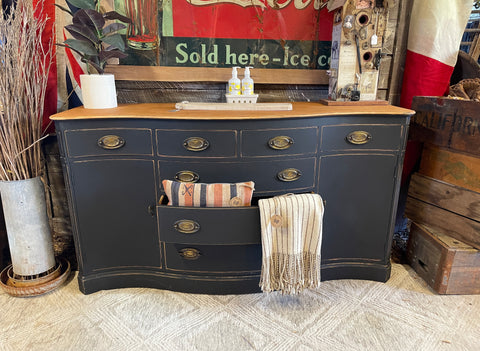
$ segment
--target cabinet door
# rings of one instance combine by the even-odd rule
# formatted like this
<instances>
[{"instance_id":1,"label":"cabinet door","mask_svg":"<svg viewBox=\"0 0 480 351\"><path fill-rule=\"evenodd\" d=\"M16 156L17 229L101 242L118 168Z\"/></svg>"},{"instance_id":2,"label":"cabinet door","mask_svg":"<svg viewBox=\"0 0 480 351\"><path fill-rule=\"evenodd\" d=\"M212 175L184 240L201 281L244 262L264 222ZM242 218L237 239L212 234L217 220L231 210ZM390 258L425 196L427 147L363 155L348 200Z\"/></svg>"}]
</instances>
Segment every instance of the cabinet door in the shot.
<instances>
[{"instance_id":1,"label":"cabinet door","mask_svg":"<svg viewBox=\"0 0 480 351\"><path fill-rule=\"evenodd\" d=\"M104 269L109 269L143 267L160 267L160 252L154 212L156 195L155 191L154 162L146 160L93 160L74 162L70 165L70 174L73 184L73 202L76 212L77 235L80 246L80 256L84 274Z\"/></svg>"},{"instance_id":2,"label":"cabinet door","mask_svg":"<svg viewBox=\"0 0 480 351\"><path fill-rule=\"evenodd\" d=\"M319 193L325 202L324 222L322 248L322 259L327 260L331 259L361 261L369 262L369 260L387 262L391 237L394 196L395 192L397 156L393 154L338 154L330 156L322 156L320 165Z\"/></svg>"}]
</instances>

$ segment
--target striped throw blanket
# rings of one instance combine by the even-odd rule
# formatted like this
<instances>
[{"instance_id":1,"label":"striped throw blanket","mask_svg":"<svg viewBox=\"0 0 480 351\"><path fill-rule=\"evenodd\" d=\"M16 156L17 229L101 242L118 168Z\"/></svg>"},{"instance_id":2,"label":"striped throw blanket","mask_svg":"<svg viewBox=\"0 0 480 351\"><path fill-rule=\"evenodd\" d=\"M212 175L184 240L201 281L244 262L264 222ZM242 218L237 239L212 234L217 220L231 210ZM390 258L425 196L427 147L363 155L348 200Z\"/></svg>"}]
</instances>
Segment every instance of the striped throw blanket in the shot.
<instances>
[{"instance_id":1,"label":"striped throw blanket","mask_svg":"<svg viewBox=\"0 0 480 351\"><path fill-rule=\"evenodd\" d=\"M296 294L306 288L316 288L320 285L321 263L322 222L324 210L323 202L319 194L290 194L271 198L259 200L262 246L263 251L261 276L259 285L264 293L278 290L285 294Z\"/></svg>"}]
</instances>

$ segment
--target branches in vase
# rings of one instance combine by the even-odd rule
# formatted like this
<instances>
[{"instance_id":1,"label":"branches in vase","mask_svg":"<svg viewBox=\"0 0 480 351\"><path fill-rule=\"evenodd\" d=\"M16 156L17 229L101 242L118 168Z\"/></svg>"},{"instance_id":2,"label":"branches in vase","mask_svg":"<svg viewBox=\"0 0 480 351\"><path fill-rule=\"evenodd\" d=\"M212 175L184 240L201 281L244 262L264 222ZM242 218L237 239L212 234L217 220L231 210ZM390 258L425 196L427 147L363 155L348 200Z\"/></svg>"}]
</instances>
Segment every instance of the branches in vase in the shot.
<instances>
[{"instance_id":1,"label":"branches in vase","mask_svg":"<svg viewBox=\"0 0 480 351\"><path fill-rule=\"evenodd\" d=\"M11 8L0 16L0 180L8 181L33 178L40 175L43 168L40 144L43 135L42 124L45 94L49 70L53 60L53 38L45 45L42 35L46 27L47 19L42 13L41 2L34 8L31 1L18 2L16 8Z\"/></svg>"}]
</instances>

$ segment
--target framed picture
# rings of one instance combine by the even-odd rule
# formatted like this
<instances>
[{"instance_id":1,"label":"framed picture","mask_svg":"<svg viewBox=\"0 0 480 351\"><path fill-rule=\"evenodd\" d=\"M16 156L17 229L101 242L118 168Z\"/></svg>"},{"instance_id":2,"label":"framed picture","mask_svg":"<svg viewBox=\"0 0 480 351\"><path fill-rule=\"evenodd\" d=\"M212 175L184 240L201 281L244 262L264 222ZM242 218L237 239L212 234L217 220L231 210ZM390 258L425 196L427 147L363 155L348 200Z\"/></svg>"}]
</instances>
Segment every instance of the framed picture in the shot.
<instances>
[{"instance_id":1,"label":"framed picture","mask_svg":"<svg viewBox=\"0 0 480 351\"><path fill-rule=\"evenodd\" d=\"M121 60L118 65L108 65L108 70L121 80L196 81L226 81L231 75L231 67L252 67L252 77L259 83L329 84L326 71L329 67L333 19L333 12L329 13L321 0L102 0L102 6L109 7L130 18L132 22L124 32L127 45L127 58Z\"/></svg>"}]
</instances>

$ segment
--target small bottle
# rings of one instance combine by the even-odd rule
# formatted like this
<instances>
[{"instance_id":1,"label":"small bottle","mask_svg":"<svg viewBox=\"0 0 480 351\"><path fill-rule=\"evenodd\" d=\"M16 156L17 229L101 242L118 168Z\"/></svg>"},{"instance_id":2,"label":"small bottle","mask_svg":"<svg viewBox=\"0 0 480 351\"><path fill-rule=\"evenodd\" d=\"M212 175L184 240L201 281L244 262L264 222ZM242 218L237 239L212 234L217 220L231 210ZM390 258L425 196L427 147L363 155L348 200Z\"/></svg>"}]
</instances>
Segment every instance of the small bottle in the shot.
<instances>
[{"instance_id":1,"label":"small bottle","mask_svg":"<svg viewBox=\"0 0 480 351\"><path fill-rule=\"evenodd\" d=\"M230 80L228 82L227 93L233 95L240 95L241 93L241 85L240 87L241 82L237 75L237 68L240 68L238 67L232 67L232 76Z\"/></svg>"},{"instance_id":2,"label":"small bottle","mask_svg":"<svg viewBox=\"0 0 480 351\"><path fill-rule=\"evenodd\" d=\"M252 67L246 66L245 69L244 77L242 80L242 94L245 95L250 95L254 94L254 82L252 78L250 78L250 68L254 68Z\"/></svg>"}]
</instances>

